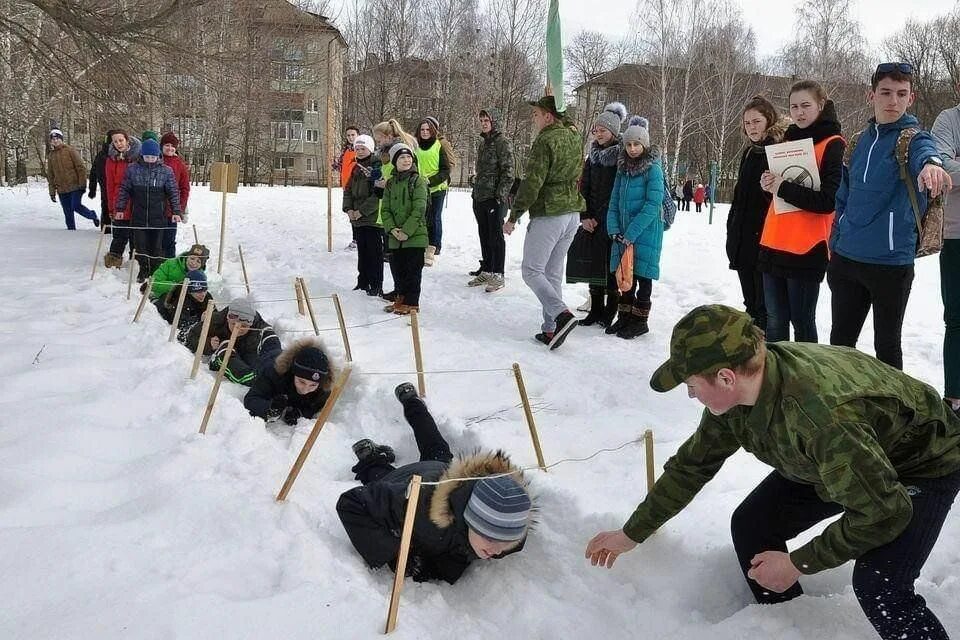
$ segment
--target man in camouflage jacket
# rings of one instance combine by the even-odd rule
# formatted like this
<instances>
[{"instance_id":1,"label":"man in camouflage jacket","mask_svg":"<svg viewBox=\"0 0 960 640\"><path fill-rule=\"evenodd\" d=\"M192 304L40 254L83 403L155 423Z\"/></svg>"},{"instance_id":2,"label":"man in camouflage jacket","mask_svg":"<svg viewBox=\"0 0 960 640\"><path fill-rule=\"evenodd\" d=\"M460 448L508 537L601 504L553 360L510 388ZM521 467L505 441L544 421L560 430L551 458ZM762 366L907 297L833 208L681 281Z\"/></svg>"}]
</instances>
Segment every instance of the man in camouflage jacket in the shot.
<instances>
[{"instance_id":1,"label":"man in camouflage jacket","mask_svg":"<svg viewBox=\"0 0 960 640\"><path fill-rule=\"evenodd\" d=\"M759 603L780 603L803 593L796 579L855 560L852 588L870 622L884 640L898 638L947 640L947 633L913 586L960 488L960 419L932 387L851 348L788 342L764 344L762 331L752 326L749 315L722 305L696 307L675 326L672 337L670 359L651 376L651 387L664 392L682 383L706 407L698 429L664 466L664 473L621 530L597 534L585 553L594 565L611 567L619 554L633 549L684 507L740 447L776 469L735 510L732 520L733 543L749 585ZM821 534L788 553L787 542L816 523L840 514Z\"/></svg>"},{"instance_id":2,"label":"man in camouflage jacket","mask_svg":"<svg viewBox=\"0 0 960 640\"><path fill-rule=\"evenodd\" d=\"M491 292L502 288L505 257L505 242L502 229L503 222L507 214L508 198L513 181L513 158L511 144L499 129L500 111L494 108L480 110L478 115L481 131L472 185L473 210L477 221L481 248L481 258L479 272L468 284L472 286L487 285Z\"/></svg>"},{"instance_id":3,"label":"man in camouflage jacket","mask_svg":"<svg viewBox=\"0 0 960 640\"><path fill-rule=\"evenodd\" d=\"M543 310L542 332L534 337L554 350L560 346L578 322L563 301L561 288L564 277L564 259L579 226L579 212L585 209L585 202L577 187L584 159L579 135L556 110L554 97L546 96L532 103L534 125L539 132L531 148L524 177L513 203L509 217L503 226L504 233L511 234L518 220L528 211L531 217L524 242L522 265L522 279L538 298Z\"/></svg>"}]
</instances>

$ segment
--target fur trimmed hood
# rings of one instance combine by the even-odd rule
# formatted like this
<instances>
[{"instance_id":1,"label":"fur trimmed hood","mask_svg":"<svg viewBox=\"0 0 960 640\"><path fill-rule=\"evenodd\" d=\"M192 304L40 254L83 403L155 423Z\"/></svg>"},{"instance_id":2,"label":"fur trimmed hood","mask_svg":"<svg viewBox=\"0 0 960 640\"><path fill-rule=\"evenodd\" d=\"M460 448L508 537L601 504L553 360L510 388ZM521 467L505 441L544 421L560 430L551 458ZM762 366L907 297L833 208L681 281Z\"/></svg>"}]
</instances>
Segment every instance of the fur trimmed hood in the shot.
<instances>
[{"instance_id":1,"label":"fur trimmed hood","mask_svg":"<svg viewBox=\"0 0 960 640\"><path fill-rule=\"evenodd\" d=\"M788 118L781 117L777 122L767 129L764 135L764 144L775 144L783 142L785 133L791 122Z\"/></svg>"},{"instance_id":2,"label":"fur trimmed hood","mask_svg":"<svg viewBox=\"0 0 960 640\"><path fill-rule=\"evenodd\" d=\"M133 136L128 136L128 140L129 146L128 151L123 154L123 158L129 162L135 162L140 159L141 151L141 141L137 138ZM110 159L117 160L121 159L121 154L111 143L107 149L107 154Z\"/></svg>"},{"instance_id":3,"label":"fur trimmed hood","mask_svg":"<svg viewBox=\"0 0 960 640\"><path fill-rule=\"evenodd\" d=\"M296 340L291 346L284 349L276 358L274 365L275 370L279 375L284 376L289 372L295 358L302 350L309 347L313 347L317 348L327 356L329 367L329 373L321 380L320 388L325 391L330 391L333 385L337 372L335 364L319 338L313 337L307 337Z\"/></svg>"},{"instance_id":4,"label":"fur trimmed hood","mask_svg":"<svg viewBox=\"0 0 960 640\"><path fill-rule=\"evenodd\" d=\"M625 147L622 149L617 162L618 170L630 176L635 176L645 172L653 164L660 161L661 151L658 146L654 145L644 151L639 158L632 158L627 155Z\"/></svg>"},{"instance_id":5,"label":"fur trimmed hood","mask_svg":"<svg viewBox=\"0 0 960 640\"><path fill-rule=\"evenodd\" d=\"M595 141L591 143L588 155L590 161L593 165L598 166L612 167L617 166L618 161L622 147L619 134L613 143L605 147L601 146Z\"/></svg>"},{"instance_id":6,"label":"fur trimmed hood","mask_svg":"<svg viewBox=\"0 0 960 640\"><path fill-rule=\"evenodd\" d=\"M519 484L527 490L528 483L521 470L512 463L508 455L501 450L493 452L477 452L473 454L459 456L440 477L439 481L461 478L473 478L510 473ZM448 482L437 485L430 499L429 517L431 522L439 528L444 529L450 527L456 520L451 508L450 496L452 492L462 486L464 482Z\"/></svg>"}]
</instances>

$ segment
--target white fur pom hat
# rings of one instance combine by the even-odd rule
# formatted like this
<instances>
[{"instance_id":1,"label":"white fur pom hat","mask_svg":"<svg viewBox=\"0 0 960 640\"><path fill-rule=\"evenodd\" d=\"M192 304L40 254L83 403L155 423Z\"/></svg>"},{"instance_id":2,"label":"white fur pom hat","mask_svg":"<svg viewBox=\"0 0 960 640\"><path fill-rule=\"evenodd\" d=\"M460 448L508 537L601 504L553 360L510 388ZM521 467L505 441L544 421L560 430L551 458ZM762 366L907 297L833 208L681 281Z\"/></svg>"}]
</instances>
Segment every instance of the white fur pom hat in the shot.
<instances>
[{"instance_id":1,"label":"white fur pom hat","mask_svg":"<svg viewBox=\"0 0 960 640\"><path fill-rule=\"evenodd\" d=\"M629 124L622 136L623 143L632 142L638 142L646 149L650 147L649 123L647 119L640 116L634 116L629 119Z\"/></svg>"},{"instance_id":2,"label":"white fur pom hat","mask_svg":"<svg viewBox=\"0 0 960 640\"><path fill-rule=\"evenodd\" d=\"M605 106L604 110L599 114L594 124L595 127L600 126L606 129L616 136L620 134L623 120L627 117L627 111L625 106L619 102L614 102Z\"/></svg>"}]
</instances>

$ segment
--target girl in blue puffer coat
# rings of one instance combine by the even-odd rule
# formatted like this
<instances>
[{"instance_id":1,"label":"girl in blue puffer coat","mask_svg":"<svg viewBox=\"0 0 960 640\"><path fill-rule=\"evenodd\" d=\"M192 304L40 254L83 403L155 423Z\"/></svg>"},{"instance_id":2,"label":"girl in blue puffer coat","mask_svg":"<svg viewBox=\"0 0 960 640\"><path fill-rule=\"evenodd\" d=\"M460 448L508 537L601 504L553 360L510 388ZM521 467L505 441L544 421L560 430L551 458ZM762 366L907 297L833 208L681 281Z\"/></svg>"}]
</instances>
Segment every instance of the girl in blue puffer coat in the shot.
<instances>
[{"instance_id":1,"label":"girl in blue puffer coat","mask_svg":"<svg viewBox=\"0 0 960 640\"><path fill-rule=\"evenodd\" d=\"M605 332L626 339L631 339L648 332L648 318L651 305L652 280L659 279L659 266L664 229L662 206L664 195L664 180L659 148L651 146L647 119L634 115L622 137L623 145L607 214L607 231L613 241L610 265L611 273L616 271L628 246L633 246L633 285L622 294L618 308L618 318Z\"/></svg>"}]
</instances>

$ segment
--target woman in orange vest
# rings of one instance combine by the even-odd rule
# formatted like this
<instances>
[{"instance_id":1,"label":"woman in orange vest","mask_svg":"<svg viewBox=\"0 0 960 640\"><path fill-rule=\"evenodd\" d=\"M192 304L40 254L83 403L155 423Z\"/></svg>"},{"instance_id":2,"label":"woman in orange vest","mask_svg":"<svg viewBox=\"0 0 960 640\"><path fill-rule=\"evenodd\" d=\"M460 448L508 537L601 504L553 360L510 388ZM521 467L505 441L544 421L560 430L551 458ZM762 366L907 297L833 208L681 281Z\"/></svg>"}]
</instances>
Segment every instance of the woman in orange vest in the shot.
<instances>
[{"instance_id":1,"label":"woman in orange vest","mask_svg":"<svg viewBox=\"0 0 960 640\"><path fill-rule=\"evenodd\" d=\"M812 138L820 175L820 190L787 181L769 171L763 172L760 182L763 190L784 200L802 211L778 214L772 201L765 220L760 242L757 268L763 275L763 287L767 314L766 337L769 342L790 340L790 324L794 329L794 340L798 342L817 342L816 309L820 285L824 277L828 260L828 240L834 217L835 197L841 181L845 142L840 135L840 124L834 105L819 83L812 81L799 81L790 90L790 115L793 121L785 133L785 142Z\"/></svg>"}]
</instances>

